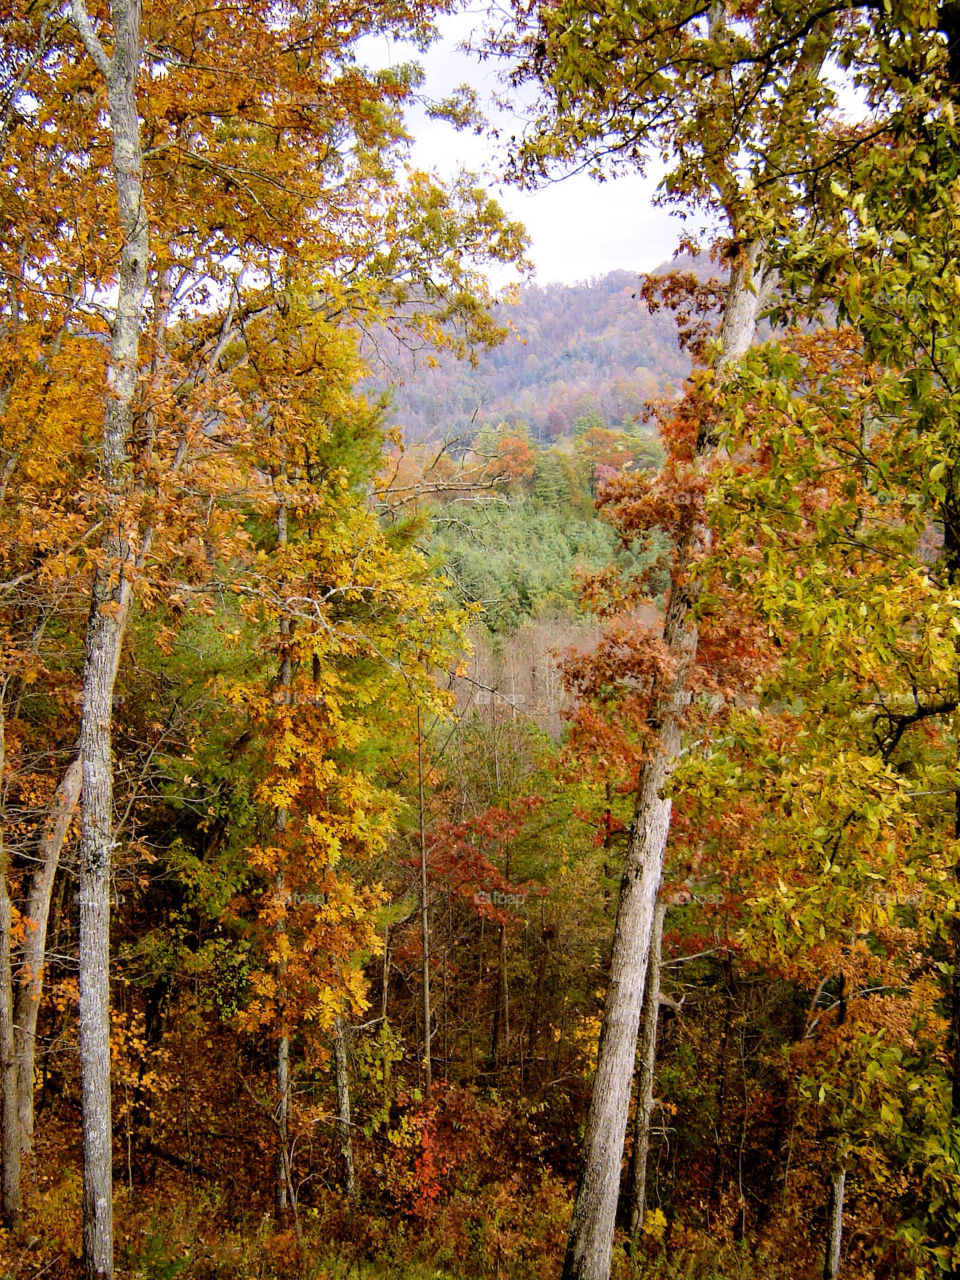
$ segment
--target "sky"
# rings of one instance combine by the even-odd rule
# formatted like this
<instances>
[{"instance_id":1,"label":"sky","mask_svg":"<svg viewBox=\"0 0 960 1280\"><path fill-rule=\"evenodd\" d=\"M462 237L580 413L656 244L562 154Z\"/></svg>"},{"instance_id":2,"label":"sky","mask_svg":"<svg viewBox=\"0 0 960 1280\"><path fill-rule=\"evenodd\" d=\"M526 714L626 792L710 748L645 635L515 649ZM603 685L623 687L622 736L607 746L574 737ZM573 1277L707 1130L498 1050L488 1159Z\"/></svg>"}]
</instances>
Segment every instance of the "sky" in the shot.
<instances>
[{"instance_id":1,"label":"sky","mask_svg":"<svg viewBox=\"0 0 960 1280\"><path fill-rule=\"evenodd\" d=\"M449 178L461 167L476 172L512 218L524 222L531 239L530 256L538 283L582 281L619 268L644 272L671 258L681 233L678 219L651 203L657 177L626 176L601 183L585 174L575 174L533 192L502 184L503 155L490 135L458 131L445 122L430 119L423 108L412 109L407 124L414 137L413 158L418 167L436 171L441 178ZM441 39L424 55L384 36L365 40L361 56L370 64L386 65L415 59L425 69L424 95L441 100L460 84L469 84L478 92L483 108L507 137L522 124L491 105L491 95L498 90L497 68L458 47L482 24L486 9L476 8L440 19ZM510 273L494 278L497 286L509 282Z\"/></svg>"}]
</instances>

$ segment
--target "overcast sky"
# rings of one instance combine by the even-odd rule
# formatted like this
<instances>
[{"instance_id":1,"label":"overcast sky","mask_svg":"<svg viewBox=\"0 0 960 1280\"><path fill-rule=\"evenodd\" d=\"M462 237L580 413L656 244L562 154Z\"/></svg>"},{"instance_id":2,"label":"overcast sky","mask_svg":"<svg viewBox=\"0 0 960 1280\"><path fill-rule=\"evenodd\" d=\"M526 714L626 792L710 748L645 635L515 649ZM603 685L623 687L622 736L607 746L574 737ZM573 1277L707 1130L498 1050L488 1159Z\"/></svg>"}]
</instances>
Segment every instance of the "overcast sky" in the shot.
<instances>
[{"instance_id":1,"label":"overcast sky","mask_svg":"<svg viewBox=\"0 0 960 1280\"><path fill-rule=\"evenodd\" d=\"M584 174L572 176L531 193L501 184L503 158L490 136L457 131L444 121L431 120L422 109L413 110L408 122L415 139L414 162L447 178L462 166L478 173L510 215L524 223L532 240L530 251L538 283L580 281L619 268L644 272L671 258L679 236L679 220L651 203L656 178L627 177L600 183ZM433 99L440 99L465 82L476 89L488 114L496 115L496 124L507 135L520 129L520 121L495 112L489 98L497 88L497 69L490 61L484 63L457 47L481 25L486 10L477 9L441 19L442 39L423 56L406 46L381 38L366 40L361 56L371 64L385 65L415 59L423 65L427 78L423 91Z\"/></svg>"}]
</instances>

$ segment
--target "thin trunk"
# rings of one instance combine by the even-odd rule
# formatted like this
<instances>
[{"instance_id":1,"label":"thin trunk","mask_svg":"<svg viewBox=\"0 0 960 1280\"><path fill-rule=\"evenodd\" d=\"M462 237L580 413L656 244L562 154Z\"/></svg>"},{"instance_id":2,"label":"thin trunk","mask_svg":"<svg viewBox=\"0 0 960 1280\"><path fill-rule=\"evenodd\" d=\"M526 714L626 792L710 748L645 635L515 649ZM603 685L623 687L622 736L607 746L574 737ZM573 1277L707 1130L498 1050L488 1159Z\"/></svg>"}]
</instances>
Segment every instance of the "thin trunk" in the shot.
<instances>
[{"instance_id":1,"label":"thin trunk","mask_svg":"<svg viewBox=\"0 0 960 1280\"><path fill-rule=\"evenodd\" d=\"M637 1242L643 1224L646 1207L646 1179L652 1115L654 1108L654 1090L657 1035L661 982L661 945L666 903L658 898L655 911L651 940L649 966L641 1015L640 1041L634 1138L634 1149L631 1173L629 1220L629 1236L632 1241Z\"/></svg>"},{"instance_id":2,"label":"thin trunk","mask_svg":"<svg viewBox=\"0 0 960 1280\"><path fill-rule=\"evenodd\" d=\"M122 507L125 462L132 430L149 247L137 97L137 79L140 63L140 7L136 0L111 0L112 55L108 57L98 38L82 0L71 0L71 16L87 52L105 80L113 149L113 171L122 239L117 294L106 380L101 467L106 494L105 564L95 571L85 645L80 750L82 764L80 873L79 1006L84 1165L83 1244L87 1280L102 1280L113 1275L112 1165L109 1022L109 890L113 835L112 700L131 594L128 570L133 555Z\"/></svg>"},{"instance_id":3,"label":"thin trunk","mask_svg":"<svg viewBox=\"0 0 960 1280\"><path fill-rule=\"evenodd\" d=\"M422 1004L424 1091L429 1092L432 1086L430 971L430 942L428 888L422 752L422 735L421 712L417 707L417 747L418 791L420 902L422 952Z\"/></svg>"},{"instance_id":4,"label":"thin trunk","mask_svg":"<svg viewBox=\"0 0 960 1280\"><path fill-rule=\"evenodd\" d=\"M275 1194L276 1216L281 1218L290 1204L296 1217L296 1208L291 1191L292 1183L291 1155L289 1138L290 1116L290 1041L286 1029L282 1028L278 1043L276 1066L276 1080L277 1096L276 1115L278 1142L276 1165ZM291 702L292 662L290 651L290 621L282 618L280 625L282 651L279 677L285 705ZM277 514L277 530L278 546L281 550L286 547L288 534L288 514L286 506L281 501ZM274 831L280 835L287 827L288 813L285 807L277 807L274 816ZM282 868L277 872L275 883L277 894L282 897L285 892L285 876ZM284 966L282 960L279 968L282 974Z\"/></svg>"},{"instance_id":5,"label":"thin trunk","mask_svg":"<svg viewBox=\"0 0 960 1280\"><path fill-rule=\"evenodd\" d=\"M388 923L386 927L384 949L382 964L381 1017L381 1021L386 1021L388 1016L389 980L390 976L392 927Z\"/></svg>"},{"instance_id":6,"label":"thin trunk","mask_svg":"<svg viewBox=\"0 0 960 1280\"><path fill-rule=\"evenodd\" d=\"M950 1019L948 1035L948 1047L951 1065L951 1121L954 1125L960 1118L960 913L953 911L949 923L949 943L953 965L950 992ZM960 511L944 514L944 530L949 560L949 570L951 581L957 583L960 579ZM954 792L954 840L960 840L960 789ZM953 865L953 876L956 885L960 886L960 861ZM960 636L955 642L955 649L960 663Z\"/></svg>"},{"instance_id":7,"label":"thin trunk","mask_svg":"<svg viewBox=\"0 0 960 1280\"><path fill-rule=\"evenodd\" d=\"M540 1023L544 983L549 951L548 940L551 935L547 929L543 904L541 900L541 940L530 1019L528 1024L526 1053L528 1060L532 1062L535 1056Z\"/></svg>"},{"instance_id":8,"label":"thin trunk","mask_svg":"<svg viewBox=\"0 0 960 1280\"><path fill-rule=\"evenodd\" d=\"M696 655L697 627L689 616L699 588L688 580L691 557L709 541L709 527L697 521L685 542L676 548L669 601L662 637L675 662L671 682L653 696L649 720L651 747L640 768L629 847L624 862L593 1092L586 1125L582 1163L561 1280L608 1280L640 1012L646 976L656 899L670 823L671 801L662 794L681 745L681 717L688 702L687 679ZM742 357L754 338L762 274L758 269L759 245L748 245L731 275L720 338L719 369ZM706 433L697 446L701 457L710 451L712 442Z\"/></svg>"},{"instance_id":9,"label":"thin trunk","mask_svg":"<svg viewBox=\"0 0 960 1280\"><path fill-rule=\"evenodd\" d=\"M605 785L605 795L607 806L604 812L603 819L604 832L603 847L605 851L610 851L613 841L613 818L611 806L612 788L609 782ZM612 903L612 895L609 884L611 873L610 865L605 856L602 866L602 871L604 879L603 894L603 913L605 917L609 915Z\"/></svg>"},{"instance_id":10,"label":"thin trunk","mask_svg":"<svg viewBox=\"0 0 960 1280\"><path fill-rule=\"evenodd\" d=\"M723 1026L720 1043L720 1065L714 1107L716 1120L715 1127L715 1139L709 1188L707 1196L707 1217L709 1222L718 1194L723 1159L721 1145L727 1083L728 1055L728 1045L731 1022L733 997L731 987L731 976L728 965L724 964L724 973L727 989L724 1010Z\"/></svg>"},{"instance_id":11,"label":"thin trunk","mask_svg":"<svg viewBox=\"0 0 960 1280\"><path fill-rule=\"evenodd\" d=\"M2 1217L6 1227L17 1227L21 1214L20 1137L17 1110L17 1065L14 1048L14 1037L11 959L11 901L8 892L6 866L0 868L0 1079L3 1091L2 1114Z\"/></svg>"},{"instance_id":12,"label":"thin trunk","mask_svg":"<svg viewBox=\"0 0 960 1280\"><path fill-rule=\"evenodd\" d=\"M275 1187L276 1215L281 1218L291 1202L289 1192L291 1180L289 1137L289 1115L290 1093L289 1070L289 1036L281 1035L278 1045L276 1065L276 1088L277 1092L276 1121L278 1144Z\"/></svg>"},{"instance_id":13,"label":"thin trunk","mask_svg":"<svg viewBox=\"0 0 960 1280\"><path fill-rule=\"evenodd\" d=\"M950 913L945 927L947 952L952 962L952 974L949 980L949 1022L946 1045L951 1079L950 1110L950 1125L955 1127L960 1119L960 913L955 910ZM941 504L945 557L948 580L955 588L960 582L960 497L955 494ZM955 841L960 839L960 789L955 789L953 800L953 833ZM951 1247L956 1246L958 1234L954 1228L946 1227L944 1243ZM953 864L953 876L955 887L960 887L960 860ZM954 652L960 669L960 636L954 640ZM960 1265L954 1264L948 1273L952 1280L960 1276ZM958 691L960 691L960 676L958 676Z\"/></svg>"},{"instance_id":14,"label":"thin trunk","mask_svg":"<svg viewBox=\"0 0 960 1280\"><path fill-rule=\"evenodd\" d=\"M509 1052L509 997L507 971L506 926L501 923L498 927L498 957L497 984L491 1042L490 1066L493 1070L497 1070L506 1063Z\"/></svg>"},{"instance_id":15,"label":"thin trunk","mask_svg":"<svg viewBox=\"0 0 960 1280\"><path fill-rule=\"evenodd\" d=\"M47 824L39 843L37 867L33 877L27 909L27 924L23 944L23 960L17 988L15 1013L18 1104L21 1150L27 1155L32 1149L34 1126L34 1086L37 1022L43 987L43 974L51 901L62 849L79 799L82 775L81 762L78 756L69 766L63 776L51 803Z\"/></svg>"},{"instance_id":16,"label":"thin trunk","mask_svg":"<svg viewBox=\"0 0 960 1280\"><path fill-rule=\"evenodd\" d=\"M836 1167L832 1172L829 1203L826 1250L823 1273L823 1280L835 1280L839 1274L846 1172L843 1167Z\"/></svg>"},{"instance_id":17,"label":"thin trunk","mask_svg":"<svg viewBox=\"0 0 960 1280\"><path fill-rule=\"evenodd\" d=\"M73 929L68 924L64 927L64 905L67 892L68 876L61 876L59 882L59 886L53 908L51 924L48 928L49 950L63 954L72 943ZM54 1087L50 1055L43 1055L40 1073L39 1090L39 1101L41 1105L48 1101ZM62 1043L67 1033L67 1027L72 1015L68 1008L62 1008L55 1023L51 1028L51 1036L54 1042ZM70 940L64 947L62 935L65 931Z\"/></svg>"},{"instance_id":18,"label":"thin trunk","mask_svg":"<svg viewBox=\"0 0 960 1280\"><path fill-rule=\"evenodd\" d=\"M345 1195L352 1200L356 1194L356 1180L352 1136L350 1088L346 1028L343 1018L338 1015L335 1020L333 1041L337 1099L337 1132L341 1166L341 1187Z\"/></svg>"},{"instance_id":19,"label":"thin trunk","mask_svg":"<svg viewBox=\"0 0 960 1280\"><path fill-rule=\"evenodd\" d=\"M0 1176L0 1208L4 1225L13 1228L19 1224L21 1214L20 1139L17 1111L17 1065L14 1049L13 991L11 958L12 944L12 906L7 884L8 856L3 840L5 744L3 701L5 682L0 687L0 1085L3 1091L2 1112L2 1172Z\"/></svg>"},{"instance_id":20,"label":"thin trunk","mask_svg":"<svg viewBox=\"0 0 960 1280\"><path fill-rule=\"evenodd\" d=\"M444 951L441 974L442 980L442 1046L443 1078L448 1079L450 1072L450 1065L448 1035L448 980L447 951Z\"/></svg>"},{"instance_id":21,"label":"thin trunk","mask_svg":"<svg viewBox=\"0 0 960 1280\"><path fill-rule=\"evenodd\" d=\"M102 1280L113 1275L112 1157L109 1024L109 929L111 856L113 847L112 696L129 602L129 587L121 601L122 617L103 611L112 595L105 582L98 582L88 627L85 661L81 736L82 782L82 825L79 878L80 925L79 936L79 987L80 1045L84 1164L84 1256L88 1280Z\"/></svg>"},{"instance_id":22,"label":"thin trunk","mask_svg":"<svg viewBox=\"0 0 960 1280\"><path fill-rule=\"evenodd\" d=\"M952 912L948 927L953 971L950 994L950 1022L948 1036L948 1049L951 1065L951 1121L954 1126L960 1118L960 913ZM947 46L947 78L954 103L960 94L960 4L955 0L942 0L937 9L937 25L945 37ZM948 579L954 587L960 580L960 497L954 492L942 503L941 512ZM954 794L954 837L960 837L960 788ZM954 881L960 885L960 860L953 867ZM955 652L960 658L960 639L955 644Z\"/></svg>"}]
</instances>

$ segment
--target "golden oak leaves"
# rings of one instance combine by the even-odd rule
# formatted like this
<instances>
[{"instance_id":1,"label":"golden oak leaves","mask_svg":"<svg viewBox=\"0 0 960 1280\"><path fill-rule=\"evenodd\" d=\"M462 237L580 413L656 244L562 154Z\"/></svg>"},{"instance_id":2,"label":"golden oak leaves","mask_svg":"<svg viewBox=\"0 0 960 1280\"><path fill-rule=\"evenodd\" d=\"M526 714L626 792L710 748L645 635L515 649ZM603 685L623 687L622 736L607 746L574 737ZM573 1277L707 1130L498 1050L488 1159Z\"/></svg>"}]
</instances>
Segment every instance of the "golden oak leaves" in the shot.
<instances>
[{"instance_id":1,"label":"golden oak leaves","mask_svg":"<svg viewBox=\"0 0 960 1280\"><path fill-rule=\"evenodd\" d=\"M231 271L222 258L242 245L255 264L268 269L275 251L329 262L357 247L357 235L344 236L349 221L357 225L374 216L377 180L386 174L378 154L399 132L396 108L411 88L403 72L371 74L355 63L352 45L373 30L423 29L435 5L399 1L362 14L355 6L335 2L306 7L206 5L160 0L143 6L143 60L139 86L148 208L161 263L196 265L198 254L223 276ZM117 232L109 185L99 179L111 162L104 105L104 91L67 23L59 25L22 85L6 157L24 177L11 185L11 197L27 213L31 157L49 179L24 226L56 237L57 254L50 266L62 280L78 268L95 289L108 284L116 268ZM23 41L36 40L40 19L22 9Z\"/></svg>"},{"instance_id":2,"label":"golden oak leaves","mask_svg":"<svg viewBox=\"0 0 960 1280\"><path fill-rule=\"evenodd\" d=\"M270 425L232 398L246 389L230 370L268 354L299 295L298 316L383 318L405 308L399 291L416 301L403 323L444 341L443 317L459 320L477 341L497 336L485 309L488 292L475 263L517 257L523 237L476 185L464 180L447 191L427 175L401 173L402 105L417 77L412 68L370 72L357 63L352 45L371 31L411 31L422 37L438 4L394 2L365 12L340 2L306 7L197 5L160 1L143 6L143 62L138 90L144 160L145 206L152 250L137 417L122 523L152 532L151 568L165 564L195 531L178 536L176 517L208 524L210 495L237 493L236 452L245 429L281 433L280 405L293 417L308 362L287 362L285 388L273 388ZM91 445L97 438L97 418L119 244L110 172L112 150L103 89L68 22L50 22L32 7L15 4L10 29L11 112L0 193L0 274L11 303L0 330L0 503L10 484L25 495L12 542L29 547L34 534L52 571L83 571L84 519L94 523L101 494ZM59 511L51 478L79 504ZM59 542L74 557L51 561L49 551ZM49 502L53 520L28 519Z\"/></svg>"}]
</instances>

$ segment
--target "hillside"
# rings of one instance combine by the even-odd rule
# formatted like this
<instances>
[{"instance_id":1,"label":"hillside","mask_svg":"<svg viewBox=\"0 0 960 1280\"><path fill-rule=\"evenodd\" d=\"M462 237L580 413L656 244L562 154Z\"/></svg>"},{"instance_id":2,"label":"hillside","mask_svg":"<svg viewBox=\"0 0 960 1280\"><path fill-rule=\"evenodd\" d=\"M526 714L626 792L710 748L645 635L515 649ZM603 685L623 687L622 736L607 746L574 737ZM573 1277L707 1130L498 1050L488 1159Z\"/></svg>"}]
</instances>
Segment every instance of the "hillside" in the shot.
<instances>
[{"instance_id":1,"label":"hillside","mask_svg":"<svg viewBox=\"0 0 960 1280\"><path fill-rule=\"evenodd\" d=\"M638 275L619 269L599 279L573 285L529 286L521 290L515 303L502 305L503 319L513 332L497 349L480 355L475 366L446 354L434 364L401 348L379 343L384 382L394 381L392 421L401 426L408 440L454 437L472 433L481 425L520 418L529 423L533 435L540 443L570 432L578 416L600 413L608 426L627 425L640 413L645 402L685 376L689 360L678 347L673 317L665 311L651 316L638 295Z\"/></svg>"}]
</instances>

